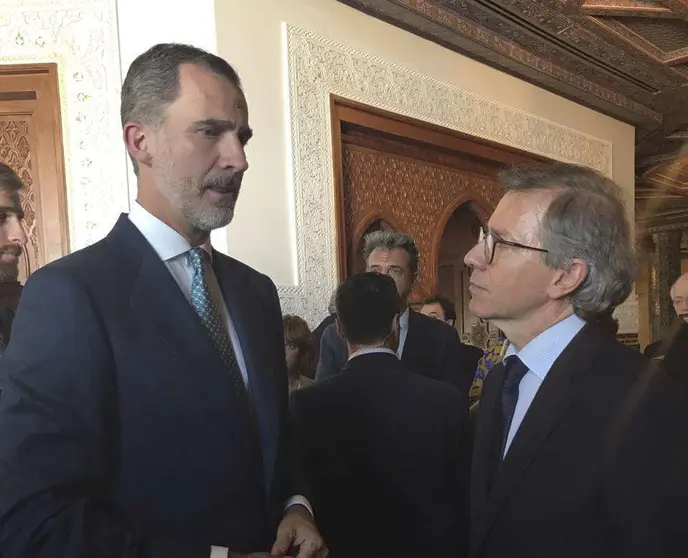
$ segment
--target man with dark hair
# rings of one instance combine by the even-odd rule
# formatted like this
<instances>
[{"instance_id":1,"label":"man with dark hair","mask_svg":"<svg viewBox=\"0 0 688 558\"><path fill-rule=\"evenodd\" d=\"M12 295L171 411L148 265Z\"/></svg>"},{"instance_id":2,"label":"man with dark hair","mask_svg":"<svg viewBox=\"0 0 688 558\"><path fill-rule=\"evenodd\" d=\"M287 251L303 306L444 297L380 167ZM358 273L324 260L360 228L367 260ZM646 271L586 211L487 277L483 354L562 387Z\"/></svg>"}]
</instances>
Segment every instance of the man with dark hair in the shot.
<instances>
[{"instance_id":1,"label":"man with dark hair","mask_svg":"<svg viewBox=\"0 0 688 558\"><path fill-rule=\"evenodd\" d=\"M479 349L462 344L455 330L410 309L408 302L418 271L418 252L415 244L409 236L388 230L377 230L365 238L364 253L367 271L388 275L395 281L400 298L400 326L398 354L405 365L424 376L454 384L465 397L467 410L468 394L479 359L482 353ZM322 335L320 355L316 376L317 381L339 374L346 363L347 356L346 345L338 335L335 327L331 324Z\"/></svg>"},{"instance_id":2,"label":"man with dark hair","mask_svg":"<svg viewBox=\"0 0 688 558\"><path fill-rule=\"evenodd\" d=\"M446 323L452 327L455 326L457 316L454 304L452 301L445 297L440 295L435 295L424 299L420 312L422 314L432 318Z\"/></svg>"},{"instance_id":3,"label":"man with dark hair","mask_svg":"<svg viewBox=\"0 0 688 558\"><path fill-rule=\"evenodd\" d=\"M688 419L683 396L667 375L648 369L647 358L616 341L611 323L611 312L631 294L636 264L631 231L618 185L591 169L565 164L507 170L500 177L506 192L491 217L480 241L464 259L472 269L470 311L503 331L509 342L504 359L485 379L475 435L471 481L471 556L483 558L607 558L667 558L688 556L688 524L685 519L685 504L688 499Z\"/></svg>"},{"instance_id":4,"label":"man with dark hair","mask_svg":"<svg viewBox=\"0 0 688 558\"><path fill-rule=\"evenodd\" d=\"M337 328L346 344L349 356L343 373L292 394L292 415L322 533L334 557L379 558L415 558L421 556L437 558L460 558L465 554L468 465L464 416L458 411L464 404L462 395L450 385L423 377L407 369L397 357L400 298L393 280L377 272L351 276L339 287L336 298Z\"/></svg>"},{"instance_id":5,"label":"man with dark hair","mask_svg":"<svg viewBox=\"0 0 688 558\"><path fill-rule=\"evenodd\" d=\"M22 250L28 239L23 225L24 213L20 203L20 192L24 186L18 175L7 165L0 162L0 357L10 340L11 328L22 291L22 287L18 280L19 272L19 260Z\"/></svg>"},{"instance_id":6,"label":"man with dark hair","mask_svg":"<svg viewBox=\"0 0 688 558\"><path fill-rule=\"evenodd\" d=\"M231 222L247 162L244 148L251 136L246 99L235 71L219 57L187 45L159 44L133 61L122 88L122 123L125 143L138 175L138 200L104 240L36 271L27 283L11 340L0 369L0 544L2 558L223 558L270 552L275 556L325 557L326 553L304 496L305 488L286 445L287 378L280 306L272 280L211 248L210 232Z\"/></svg>"}]
</instances>

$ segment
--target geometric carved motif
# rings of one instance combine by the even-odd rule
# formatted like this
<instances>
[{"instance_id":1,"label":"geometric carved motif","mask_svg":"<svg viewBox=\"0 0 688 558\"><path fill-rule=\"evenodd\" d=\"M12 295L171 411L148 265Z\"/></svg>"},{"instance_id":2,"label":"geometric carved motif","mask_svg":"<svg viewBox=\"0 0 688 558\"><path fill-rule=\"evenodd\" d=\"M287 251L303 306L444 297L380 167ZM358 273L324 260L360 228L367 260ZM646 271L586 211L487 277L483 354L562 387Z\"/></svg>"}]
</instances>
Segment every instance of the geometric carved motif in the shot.
<instances>
[{"instance_id":1,"label":"geometric carved motif","mask_svg":"<svg viewBox=\"0 0 688 558\"><path fill-rule=\"evenodd\" d=\"M413 302L434 293L436 289L437 262L433 260L446 225L444 217L456 210L457 199L463 204L470 201L478 205L486 215L490 215L503 193L495 178L476 174L452 167L433 165L417 159L388 153L352 144L344 144L342 154L344 170L344 203L347 238L356 243L351 235L369 215L388 215L413 238L419 251L419 276L412 297Z\"/></svg>"},{"instance_id":2,"label":"geometric carved motif","mask_svg":"<svg viewBox=\"0 0 688 558\"><path fill-rule=\"evenodd\" d=\"M28 242L20 262L20 279L25 279L33 270L37 269L40 261L39 242L36 228L37 220L36 194L33 182L32 154L30 132L30 123L28 119L18 119L14 115L11 119L4 117L0 117L0 161L8 165L21 179L25 186L21 193L21 205L25 215L24 225L28 238Z\"/></svg>"},{"instance_id":3,"label":"geometric carved motif","mask_svg":"<svg viewBox=\"0 0 688 558\"><path fill-rule=\"evenodd\" d=\"M0 0L0 21L2 25L0 36L0 64L57 63L61 115L70 251L78 250L103 238L113 226L121 212L129 209L126 160L119 120L119 98L121 87L117 18L117 4L115 0Z\"/></svg>"},{"instance_id":4,"label":"geometric carved motif","mask_svg":"<svg viewBox=\"0 0 688 558\"><path fill-rule=\"evenodd\" d=\"M337 244L335 186L333 170L331 94L370 106L552 159L590 166L611 177L612 149L611 143L521 109L513 107L331 40L315 33L285 23L288 74L290 143L294 198L297 280L296 286L277 285L283 311L300 315L314 326L325 316L331 293L337 283ZM637 324L624 320L621 327L636 330Z\"/></svg>"}]
</instances>

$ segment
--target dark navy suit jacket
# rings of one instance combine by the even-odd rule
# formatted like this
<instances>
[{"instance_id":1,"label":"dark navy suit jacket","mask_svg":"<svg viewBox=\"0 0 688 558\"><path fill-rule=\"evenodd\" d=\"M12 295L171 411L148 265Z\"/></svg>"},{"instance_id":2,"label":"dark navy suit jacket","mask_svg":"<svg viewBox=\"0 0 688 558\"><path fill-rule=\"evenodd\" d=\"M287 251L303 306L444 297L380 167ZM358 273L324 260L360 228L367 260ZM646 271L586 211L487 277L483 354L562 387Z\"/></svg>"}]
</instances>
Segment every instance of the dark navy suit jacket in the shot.
<instances>
[{"instance_id":1,"label":"dark navy suit jacket","mask_svg":"<svg viewBox=\"0 0 688 558\"><path fill-rule=\"evenodd\" d=\"M269 551L287 496L304 492L288 460L286 441L287 383L279 302L273 283L265 276L224 255L214 252L213 265L239 335L249 375L254 417L237 404L229 375L201 322L158 255L124 214L111 233L101 242L44 267L29 278L13 327L13 337L0 363L0 385L4 391L0 403L0 553L7 558L208 558L211 544L242 552Z\"/></svg>"}]
</instances>

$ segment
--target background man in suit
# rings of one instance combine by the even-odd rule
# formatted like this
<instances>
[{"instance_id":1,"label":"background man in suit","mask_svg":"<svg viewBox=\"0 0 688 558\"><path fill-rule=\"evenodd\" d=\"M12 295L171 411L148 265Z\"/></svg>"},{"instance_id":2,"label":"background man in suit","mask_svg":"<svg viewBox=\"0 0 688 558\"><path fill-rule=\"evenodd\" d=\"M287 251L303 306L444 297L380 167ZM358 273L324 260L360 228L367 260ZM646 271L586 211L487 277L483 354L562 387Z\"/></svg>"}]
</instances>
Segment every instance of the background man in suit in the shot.
<instances>
[{"instance_id":1,"label":"background man in suit","mask_svg":"<svg viewBox=\"0 0 688 558\"><path fill-rule=\"evenodd\" d=\"M685 521L686 481L686 408L675 386L665 374L649 372L644 356L617 342L609 326L601 326L600 316L608 316L631 292L635 270L634 245L617 184L589 169L560 164L529 169L515 169L502 174L501 181L507 192L491 217L483 238L466 256L465 262L472 267L470 309L475 315L488 320L504 331L510 343L505 360L487 376L479 409L472 468L471 555L486 558L614 557L663 558L688 555L688 525Z\"/></svg>"},{"instance_id":2,"label":"background man in suit","mask_svg":"<svg viewBox=\"0 0 688 558\"><path fill-rule=\"evenodd\" d=\"M452 301L440 295L435 295L424 299L420 313L427 316L444 322L453 328L455 325L457 316L454 304Z\"/></svg>"},{"instance_id":3,"label":"background man in suit","mask_svg":"<svg viewBox=\"0 0 688 558\"><path fill-rule=\"evenodd\" d=\"M321 530L334 558L415 558L421 556L437 558L459 558L464 555L466 524L462 511L467 501L465 489L468 483L465 419L458 411L462 404L462 395L451 386L415 374L403 366L396 353L399 332L398 321L400 303L393 279L376 273L351 276L339 287L336 302L339 332L346 342L350 357L342 374L291 395L294 430L298 434Z\"/></svg>"},{"instance_id":4,"label":"background man in suit","mask_svg":"<svg viewBox=\"0 0 688 558\"><path fill-rule=\"evenodd\" d=\"M482 350L460 343L456 330L412 310L407 303L418 271L418 252L414 242L409 236L386 230L370 233L365 239L364 254L367 270L388 275L395 281L400 298L400 328L398 353L403 363L413 370L427 377L453 383L465 397L467 409L468 393ZM338 336L335 326L331 324L324 333L321 342L320 356L316 374L317 381L339 374L347 361L346 343Z\"/></svg>"},{"instance_id":5,"label":"background man in suit","mask_svg":"<svg viewBox=\"0 0 688 558\"><path fill-rule=\"evenodd\" d=\"M667 334L661 340L646 346L645 355L657 361L664 371L671 376L688 392L688 272L680 277L673 285L670 292L677 319Z\"/></svg>"},{"instance_id":6,"label":"background man in suit","mask_svg":"<svg viewBox=\"0 0 688 558\"><path fill-rule=\"evenodd\" d=\"M203 558L269 551L281 556L294 546L302 558L326 554L304 498L287 502L288 496L303 494L303 486L291 472L285 441L287 388L280 306L273 283L265 276L211 249L209 233L230 223L247 163L244 147L251 136L246 102L237 73L223 59L187 45L165 44L153 46L132 63L122 88L122 119L124 139L138 177L138 201L103 241L38 270L28 281L0 373L3 394L0 404L0 547L4 558Z\"/></svg>"},{"instance_id":7,"label":"background man in suit","mask_svg":"<svg viewBox=\"0 0 688 558\"><path fill-rule=\"evenodd\" d=\"M328 316L323 319L315 329L313 332L314 342L314 362L317 364L319 360L319 356L322 336L324 332L329 326L335 322L336 318L335 302L336 288L332 294L328 306ZM311 378L315 378L315 368L313 370Z\"/></svg>"},{"instance_id":8,"label":"background man in suit","mask_svg":"<svg viewBox=\"0 0 688 558\"><path fill-rule=\"evenodd\" d=\"M688 322L688 272L680 277L671 287L670 294L678 322L666 338L647 345L644 351L645 355L651 358L664 358L668 349L673 345L673 340L675 336L688 327L684 327Z\"/></svg>"},{"instance_id":9,"label":"background man in suit","mask_svg":"<svg viewBox=\"0 0 688 558\"><path fill-rule=\"evenodd\" d=\"M22 181L8 165L0 162L0 357L9 343L11 328L22 290L21 285L18 280L19 270L19 260L23 247L28 240L23 225L24 213L20 203L20 192L23 187Z\"/></svg>"}]
</instances>

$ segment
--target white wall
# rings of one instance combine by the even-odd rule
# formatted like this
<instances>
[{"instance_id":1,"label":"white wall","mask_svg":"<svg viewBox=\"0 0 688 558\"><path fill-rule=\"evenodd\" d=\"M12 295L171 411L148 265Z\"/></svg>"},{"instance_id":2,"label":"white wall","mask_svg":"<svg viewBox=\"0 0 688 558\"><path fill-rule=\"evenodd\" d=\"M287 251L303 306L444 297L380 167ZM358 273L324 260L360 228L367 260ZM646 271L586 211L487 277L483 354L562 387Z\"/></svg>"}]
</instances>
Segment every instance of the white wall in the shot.
<instances>
[{"instance_id":1,"label":"white wall","mask_svg":"<svg viewBox=\"0 0 688 558\"><path fill-rule=\"evenodd\" d=\"M366 54L372 61L381 60L380 67L397 65L410 74L420 73L429 85L439 80L446 89L458 88L484 97L486 101L506 105L511 113L535 115L581 136L587 135L611 144L611 175L627 190L629 204L632 209L634 174L634 128L576 104L375 19L333 0L264 0L238 1L216 0L217 52L236 67L242 79L249 104L251 124L255 131L248 153L251 167L246 176L236 218L229 230L229 250L231 254L268 274L283 288L288 310L310 312L306 302L290 301L290 288L299 282L296 243L294 193L290 152L287 56L284 38L284 23L312 32L336 43ZM324 300L323 312L332 282L310 296ZM508 124L500 131L505 138L528 133L508 128ZM329 176L323 178L323 196L329 195ZM316 273L319 263L309 259L310 273ZM330 266L325 256L320 264Z\"/></svg>"},{"instance_id":2,"label":"white wall","mask_svg":"<svg viewBox=\"0 0 688 558\"><path fill-rule=\"evenodd\" d=\"M215 8L213 0L131 0L117 0L117 6L120 52L121 74L123 82L130 65L136 57L155 44L173 42L190 44L217 54L215 19ZM227 234L225 229L213 232L212 239L215 248L223 252L227 252ZM136 178L128 159L127 168L130 202L136 199Z\"/></svg>"}]
</instances>

